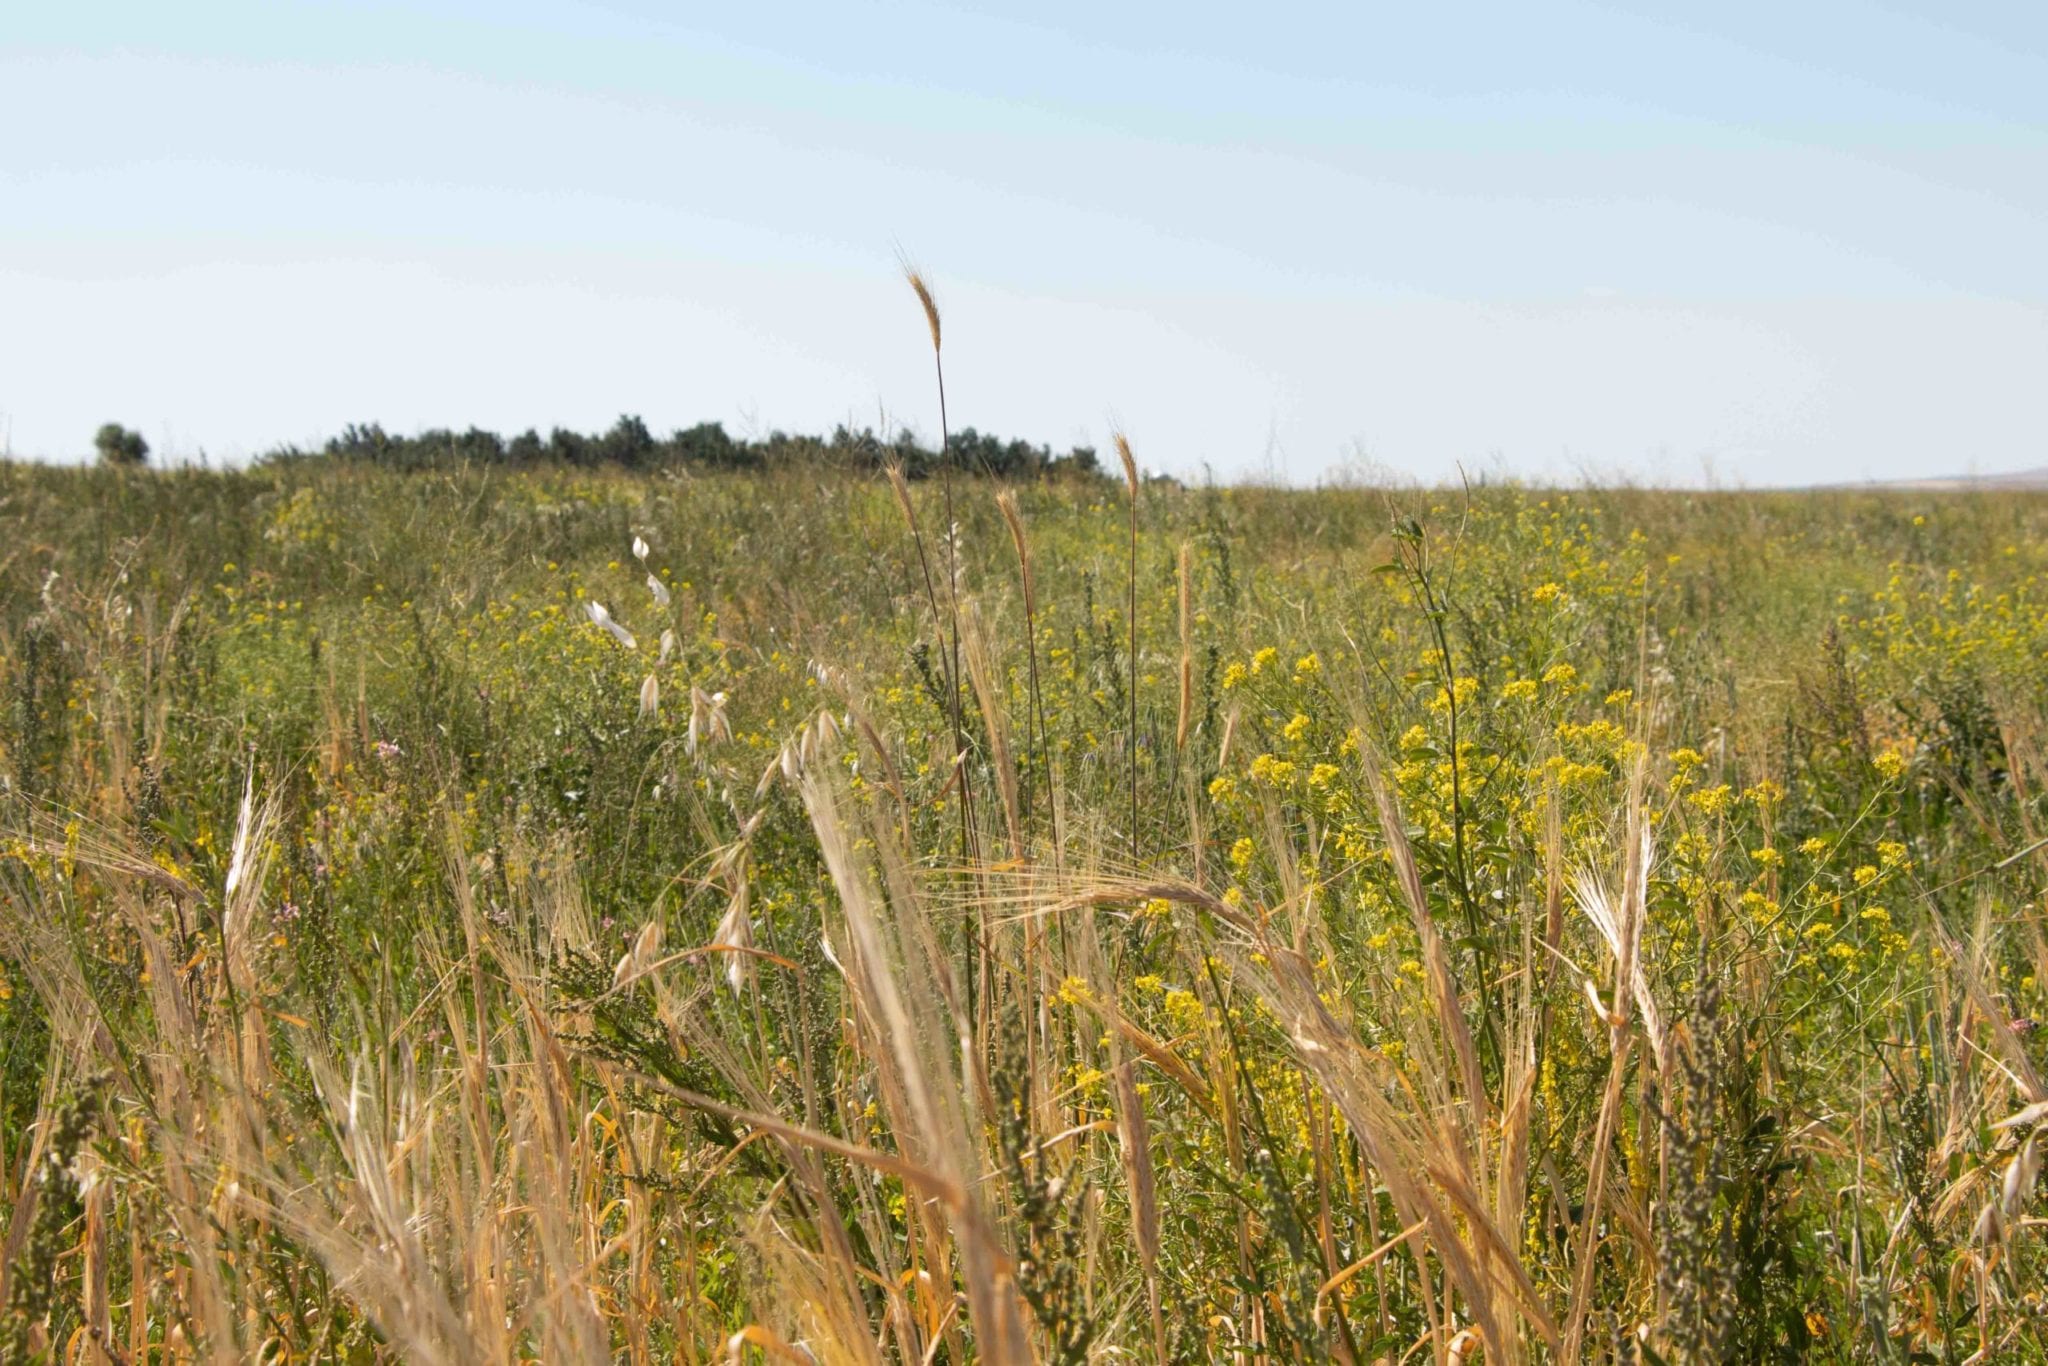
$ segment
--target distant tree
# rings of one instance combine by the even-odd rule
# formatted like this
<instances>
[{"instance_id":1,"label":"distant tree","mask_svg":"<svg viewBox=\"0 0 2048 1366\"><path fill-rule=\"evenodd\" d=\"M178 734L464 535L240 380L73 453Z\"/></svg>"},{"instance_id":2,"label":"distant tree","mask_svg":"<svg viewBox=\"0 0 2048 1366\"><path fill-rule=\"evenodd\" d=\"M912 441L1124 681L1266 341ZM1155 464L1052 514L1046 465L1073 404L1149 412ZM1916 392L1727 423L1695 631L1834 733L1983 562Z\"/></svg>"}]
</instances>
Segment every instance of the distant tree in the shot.
<instances>
[{"instance_id":1,"label":"distant tree","mask_svg":"<svg viewBox=\"0 0 2048 1366\"><path fill-rule=\"evenodd\" d=\"M467 431L449 437L447 448L450 454L459 460L485 464L497 464L505 458L505 443L498 433L472 426Z\"/></svg>"},{"instance_id":2,"label":"distant tree","mask_svg":"<svg viewBox=\"0 0 2048 1366\"><path fill-rule=\"evenodd\" d=\"M686 463L718 467L730 467L751 463L748 453L742 451L725 431L720 422L702 422L693 427L675 431L668 444L675 457Z\"/></svg>"},{"instance_id":3,"label":"distant tree","mask_svg":"<svg viewBox=\"0 0 2048 1366\"><path fill-rule=\"evenodd\" d=\"M396 442L377 422L364 424L350 423L339 436L330 438L326 444L327 454L383 463L392 461Z\"/></svg>"},{"instance_id":4,"label":"distant tree","mask_svg":"<svg viewBox=\"0 0 2048 1366\"><path fill-rule=\"evenodd\" d=\"M901 467L907 477L921 479L935 472L939 459L938 453L922 446L913 431L907 427L900 427L889 444L887 458Z\"/></svg>"},{"instance_id":5,"label":"distant tree","mask_svg":"<svg viewBox=\"0 0 2048 1366\"><path fill-rule=\"evenodd\" d=\"M555 427L551 431L546 450L549 458L571 465L581 465L589 463L591 440L581 434L565 428Z\"/></svg>"},{"instance_id":6,"label":"distant tree","mask_svg":"<svg viewBox=\"0 0 2048 1366\"><path fill-rule=\"evenodd\" d=\"M1053 472L1089 479L1101 477L1103 472L1095 448L1088 446L1075 446L1065 456L1054 458L1051 467Z\"/></svg>"},{"instance_id":7,"label":"distant tree","mask_svg":"<svg viewBox=\"0 0 2048 1366\"><path fill-rule=\"evenodd\" d=\"M640 417L631 414L621 416L610 430L597 440L593 454L597 462L615 464L631 468L643 467L650 464L656 450L656 441Z\"/></svg>"},{"instance_id":8,"label":"distant tree","mask_svg":"<svg viewBox=\"0 0 2048 1366\"><path fill-rule=\"evenodd\" d=\"M530 463L540 460L546 454L546 444L535 429L530 428L512 439L507 448L507 458L516 463Z\"/></svg>"},{"instance_id":9,"label":"distant tree","mask_svg":"<svg viewBox=\"0 0 2048 1366\"><path fill-rule=\"evenodd\" d=\"M101 463L109 465L139 466L145 463L150 449L141 433L127 429L118 423L107 423L98 429L95 438L95 446Z\"/></svg>"},{"instance_id":10,"label":"distant tree","mask_svg":"<svg viewBox=\"0 0 2048 1366\"><path fill-rule=\"evenodd\" d=\"M825 446L828 463L838 468L862 471L873 471L882 467L887 457L884 446L871 427L856 431L841 423L834 430Z\"/></svg>"}]
</instances>

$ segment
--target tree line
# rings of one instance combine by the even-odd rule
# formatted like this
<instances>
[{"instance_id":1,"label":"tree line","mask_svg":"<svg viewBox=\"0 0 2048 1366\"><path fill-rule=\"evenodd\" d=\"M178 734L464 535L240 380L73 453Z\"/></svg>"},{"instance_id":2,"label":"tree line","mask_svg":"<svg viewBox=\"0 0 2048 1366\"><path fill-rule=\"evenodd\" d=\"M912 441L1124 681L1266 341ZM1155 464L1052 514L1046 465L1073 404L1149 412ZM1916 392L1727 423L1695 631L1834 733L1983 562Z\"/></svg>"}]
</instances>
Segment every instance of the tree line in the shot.
<instances>
[{"instance_id":1,"label":"tree line","mask_svg":"<svg viewBox=\"0 0 2048 1366\"><path fill-rule=\"evenodd\" d=\"M772 431L762 438L734 437L719 422L703 422L659 438L637 415L623 415L605 432L585 434L556 426L545 437L532 428L508 439L484 428L432 429L408 436L389 432L378 423L352 424L318 448L280 447L263 456L264 461L339 459L405 469L433 468L464 464L497 465L553 464L647 470L681 467L742 470L797 466L871 471L896 463L912 478L929 477L948 464L957 471L1013 479L1103 477L1095 448L1079 445L1057 454L1048 445L1003 439L967 426L949 436L943 453L922 444L906 430L885 438L866 428L857 431L843 424L825 436Z\"/></svg>"}]
</instances>

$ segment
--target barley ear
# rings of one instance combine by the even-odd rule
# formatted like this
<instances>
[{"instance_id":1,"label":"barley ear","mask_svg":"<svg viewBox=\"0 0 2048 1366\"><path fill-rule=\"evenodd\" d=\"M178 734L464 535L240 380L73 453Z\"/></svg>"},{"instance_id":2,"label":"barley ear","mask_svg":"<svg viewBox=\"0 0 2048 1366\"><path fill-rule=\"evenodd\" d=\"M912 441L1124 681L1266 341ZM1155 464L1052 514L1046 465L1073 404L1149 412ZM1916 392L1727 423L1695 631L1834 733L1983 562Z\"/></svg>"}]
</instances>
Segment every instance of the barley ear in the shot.
<instances>
[{"instance_id":1,"label":"barley ear","mask_svg":"<svg viewBox=\"0 0 2048 1366\"><path fill-rule=\"evenodd\" d=\"M919 270L905 266L905 278L919 300L927 320L935 353L940 351L942 334L940 314L930 287Z\"/></svg>"}]
</instances>

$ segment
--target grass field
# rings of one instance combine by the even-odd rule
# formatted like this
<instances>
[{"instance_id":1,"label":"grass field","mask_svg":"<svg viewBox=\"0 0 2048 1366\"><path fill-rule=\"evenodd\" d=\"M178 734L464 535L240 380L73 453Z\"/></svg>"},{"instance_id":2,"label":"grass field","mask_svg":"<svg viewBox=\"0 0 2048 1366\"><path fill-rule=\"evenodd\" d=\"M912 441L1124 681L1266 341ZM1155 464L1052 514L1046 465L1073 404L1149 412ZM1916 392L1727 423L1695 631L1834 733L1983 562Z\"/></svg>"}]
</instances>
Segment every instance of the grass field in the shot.
<instances>
[{"instance_id":1,"label":"grass field","mask_svg":"<svg viewBox=\"0 0 2048 1366\"><path fill-rule=\"evenodd\" d=\"M234 473L0 466L0 1361L332 1361L2042 1361L2048 1354L2041 1199L2048 964L2048 496L1184 489L1170 484L916 482L807 471L650 476L546 468L398 473L309 459Z\"/></svg>"}]
</instances>

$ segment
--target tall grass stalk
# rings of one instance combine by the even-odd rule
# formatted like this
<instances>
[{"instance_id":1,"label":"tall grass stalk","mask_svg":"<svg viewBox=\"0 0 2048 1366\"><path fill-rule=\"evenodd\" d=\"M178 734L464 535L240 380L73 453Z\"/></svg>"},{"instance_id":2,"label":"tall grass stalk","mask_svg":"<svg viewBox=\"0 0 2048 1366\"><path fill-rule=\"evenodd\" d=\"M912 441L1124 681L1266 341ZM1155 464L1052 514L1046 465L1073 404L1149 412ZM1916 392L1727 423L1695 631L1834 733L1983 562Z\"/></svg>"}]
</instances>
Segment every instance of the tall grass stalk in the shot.
<instances>
[{"instance_id":1,"label":"tall grass stalk","mask_svg":"<svg viewBox=\"0 0 2048 1366\"><path fill-rule=\"evenodd\" d=\"M1134 857L1143 855L1139 825L1139 770L1138 695L1140 668L1137 650L1137 572L1140 480L1138 468L1129 441L1120 429L1112 435L1123 470L1128 501L1129 529L1126 616L1127 633L1126 680L1128 699L1128 748L1130 804L1130 840Z\"/></svg>"}]
</instances>

